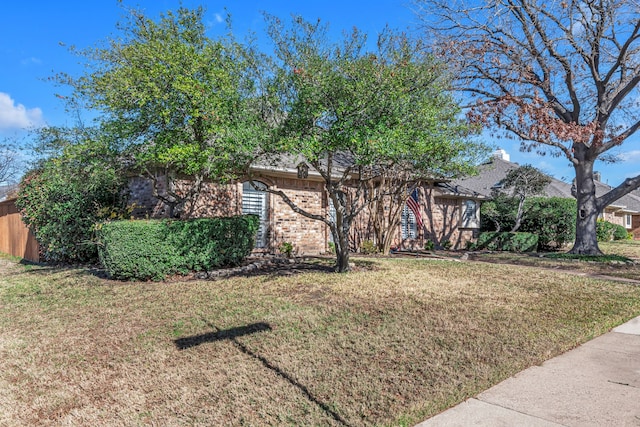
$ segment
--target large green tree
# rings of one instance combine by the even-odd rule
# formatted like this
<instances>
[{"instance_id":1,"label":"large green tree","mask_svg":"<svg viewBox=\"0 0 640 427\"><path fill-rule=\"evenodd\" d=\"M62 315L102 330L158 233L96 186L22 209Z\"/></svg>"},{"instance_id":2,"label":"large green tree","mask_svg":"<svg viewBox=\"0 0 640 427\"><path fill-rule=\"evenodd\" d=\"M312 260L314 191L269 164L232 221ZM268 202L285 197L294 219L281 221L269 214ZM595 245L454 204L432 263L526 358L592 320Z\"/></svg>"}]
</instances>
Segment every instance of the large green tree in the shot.
<instances>
[{"instance_id":1,"label":"large green tree","mask_svg":"<svg viewBox=\"0 0 640 427\"><path fill-rule=\"evenodd\" d=\"M322 177L325 191L334 210L326 215L306 211L295 204L282 190L267 190L279 195L297 212L309 218L323 222L330 227L336 250L337 272L349 271L350 229L356 216L373 201L388 194L391 189L379 186L381 178L392 176L414 181L421 179L451 177L469 169L475 154L481 153L480 145L465 138L469 131L465 123L459 120L459 109L447 93L447 81L443 77L443 66L426 53L420 44L404 35L386 31L380 35L374 49L367 49L367 36L356 30L336 41L330 40L326 25L296 17L288 24L274 17L268 17L269 34L275 45L276 61L273 67L275 84L271 95L273 118L277 131L273 143L264 148L266 154L282 153L305 162Z\"/></svg>"},{"instance_id":2,"label":"large green tree","mask_svg":"<svg viewBox=\"0 0 640 427\"><path fill-rule=\"evenodd\" d=\"M254 143L262 139L263 124L253 96L254 82L248 72L248 59L243 48L230 37L209 38L206 33L203 8L189 9L182 7L175 12L169 11L154 20L135 10L130 11L128 19L120 27L120 34L101 45L77 52L88 60L85 73L78 78L63 74L59 76L61 81L74 87L74 101L98 112L98 121L104 132L120 143L122 152L136 171L153 180L155 195L168 205L173 216L180 216L187 202L197 197L205 179L224 180L236 176L252 156ZM182 175L189 176L191 184L188 190L176 191L175 180Z\"/></svg>"},{"instance_id":3,"label":"large green tree","mask_svg":"<svg viewBox=\"0 0 640 427\"><path fill-rule=\"evenodd\" d=\"M471 116L485 125L502 127L511 135L521 139L523 149L565 157L575 169L575 195L577 199L576 238L571 253L600 254L596 236L596 219L604 208L640 185L640 176L629 178L608 192L597 197L593 175L594 161L611 158L610 152L625 142L640 129L640 115L637 106L640 78L640 5L636 0L566 0L560 1L526 0L484 0L480 1L416 0L433 44L433 49L443 55L454 68L455 85L472 97Z\"/></svg>"}]
</instances>

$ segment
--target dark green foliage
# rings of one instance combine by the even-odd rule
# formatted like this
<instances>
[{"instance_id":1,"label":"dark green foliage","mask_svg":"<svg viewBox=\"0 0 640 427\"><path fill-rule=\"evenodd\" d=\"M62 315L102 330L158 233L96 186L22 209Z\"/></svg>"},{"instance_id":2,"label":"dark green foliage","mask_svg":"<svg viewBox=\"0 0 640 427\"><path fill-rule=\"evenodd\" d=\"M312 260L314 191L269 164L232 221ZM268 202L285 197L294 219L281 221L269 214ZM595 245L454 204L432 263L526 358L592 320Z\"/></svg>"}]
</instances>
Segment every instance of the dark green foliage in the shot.
<instances>
[{"instance_id":1,"label":"dark green foliage","mask_svg":"<svg viewBox=\"0 0 640 427\"><path fill-rule=\"evenodd\" d=\"M577 208L575 199L554 197L550 198L534 197L526 200L526 214L523 218L519 231L538 234L538 250L556 250L568 243L572 242L575 237L575 213ZM518 204L517 200L501 195L490 201L483 204L481 210L481 226L484 231L496 231L498 223L502 230L511 228L515 222Z\"/></svg>"},{"instance_id":2,"label":"dark green foliage","mask_svg":"<svg viewBox=\"0 0 640 427\"><path fill-rule=\"evenodd\" d=\"M96 248L92 241L94 224L112 215L118 215L123 212L124 202L122 198L123 181L113 168L103 166L75 168L54 159L43 163L40 168L27 174L21 183L20 190L16 204L21 212L24 221L34 233L42 249L42 257L45 261L58 262L88 262L97 260Z\"/></svg>"},{"instance_id":3,"label":"dark green foliage","mask_svg":"<svg viewBox=\"0 0 640 427\"><path fill-rule=\"evenodd\" d=\"M181 263L181 258L177 248L170 244L166 234L166 228L161 221L124 221L110 222L98 225L97 230L97 238L99 242L98 250L100 261L111 278L122 279L160 280L171 274L176 273Z\"/></svg>"},{"instance_id":4,"label":"dark green foliage","mask_svg":"<svg viewBox=\"0 0 640 427\"><path fill-rule=\"evenodd\" d=\"M485 231L496 231L511 230L515 224L515 220L518 206L518 199L500 193L495 195L491 200L482 203L481 208L481 229Z\"/></svg>"},{"instance_id":5,"label":"dark green foliage","mask_svg":"<svg viewBox=\"0 0 640 427\"><path fill-rule=\"evenodd\" d=\"M538 244L538 236L532 233L518 232L482 232L479 237L476 246L477 249L484 249L501 251L520 252L529 252L536 251Z\"/></svg>"},{"instance_id":6,"label":"dark green foliage","mask_svg":"<svg viewBox=\"0 0 640 427\"><path fill-rule=\"evenodd\" d=\"M248 215L235 217L198 219L183 221L173 220L119 221L100 224L97 232L100 260L110 276L117 279L162 280L168 275L180 272L195 271L204 271L222 267L239 265L249 254L255 245L255 236L260 222L256 216Z\"/></svg>"},{"instance_id":7,"label":"dark green foliage","mask_svg":"<svg viewBox=\"0 0 640 427\"><path fill-rule=\"evenodd\" d=\"M629 233L627 232L626 228L620 225L616 224L606 221L602 220L598 220L596 226L596 233L598 241L625 240L629 237Z\"/></svg>"},{"instance_id":8,"label":"dark green foliage","mask_svg":"<svg viewBox=\"0 0 640 427\"><path fill-rule=\"evenodd\" d=\"M206 218L181 221L162 221L167 231L167 238L178 250L180 254L184 259L184 267L192 271L205 271L226 266L237 266L248 256L255 245L256 234L259 226L259 219L254 214L234 217L218 218Z\"/></svg>"},{"instance_id":9,"label":"dark green foliage","mask_svg":"<svg viewBox=\"0 0 640 427\"><path fill-rule=\"evenodd\" d=\"M550 198L540 198L533 198L528 201L531 205L528 209L528 213L520 228L521 231L538 234L538 249L542 251L553 250L559 250L565 245L571 243L575 238L576 223L575 218L577 208L576 199L554 197Z\"/></svg>"}]
</instances>

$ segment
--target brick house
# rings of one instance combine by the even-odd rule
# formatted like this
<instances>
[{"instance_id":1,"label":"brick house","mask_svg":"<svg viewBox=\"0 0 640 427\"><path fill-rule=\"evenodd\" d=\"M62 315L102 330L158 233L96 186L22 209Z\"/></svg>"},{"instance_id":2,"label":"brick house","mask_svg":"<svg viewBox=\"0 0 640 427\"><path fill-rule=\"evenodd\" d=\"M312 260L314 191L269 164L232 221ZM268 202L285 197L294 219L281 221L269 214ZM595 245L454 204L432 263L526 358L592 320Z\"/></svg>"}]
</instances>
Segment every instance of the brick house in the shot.
<instances>
[{"instance_id":1,"label":"brick house","mask_svg":"<svg viewBox=\"0 0 640 427\"><path fill-rule=\"evenodd\" d=\"M480 166L478 175L459 180L456 183L489 199L493 190L498 188L510 170L518 168L519 164L511 162L508 154L503 150L497 150L489 161ZM614 204L605 207L600 216L601 219L623 226L630 232L634 234L634 239L640 239L640 191L636 190L618 199ZM573 198L570 184L551 177L551 182L545 187L544 195L548 197L554 197ZM602 182L600 173L595 172L594 176L596 189L596 196L601 196L613 188Z\"/></svg>"},{"instance_id":2,"label":"brick house","mask_svg":"<svg viewBox=\"0 0 640 427\"><path fill-rule=\"evenodd\" d=\"M296 253L309 255L327 253L332 239L330 230L323 222L307 218L293 211L279 196L255 189L246 179L226 184L205 183L197 201L187 206L185 218L222 216L244 214L257 214L262 221L255 250L275 253L282 242L291 242ZM423 248L428 239L438 245L448 242L455 249L464 248L467 242L477 237L479 226L479 203L484 197L464 188L441 181L433 181L417 189L418 211L414 212L407 206L403 209L401 223L395 232L394 247L405 248ZM274 166L255 166L252 170L253 180L260 186L282 191L299 207L311 213L331 217L332 207L324 188L324 182L319 174L311 170L305 178L299 178L297 166L298 162L291 162ZM152 182L140 177L130 179L130 201L136 204L135 217L161 218L169 216L167 207L152 195ZM352 251L358 251L362 242L375 240L369 211L365 208L352 225ZM189 183L185 180L177 182L177 186Z\"/></svg>"}]
</instances>

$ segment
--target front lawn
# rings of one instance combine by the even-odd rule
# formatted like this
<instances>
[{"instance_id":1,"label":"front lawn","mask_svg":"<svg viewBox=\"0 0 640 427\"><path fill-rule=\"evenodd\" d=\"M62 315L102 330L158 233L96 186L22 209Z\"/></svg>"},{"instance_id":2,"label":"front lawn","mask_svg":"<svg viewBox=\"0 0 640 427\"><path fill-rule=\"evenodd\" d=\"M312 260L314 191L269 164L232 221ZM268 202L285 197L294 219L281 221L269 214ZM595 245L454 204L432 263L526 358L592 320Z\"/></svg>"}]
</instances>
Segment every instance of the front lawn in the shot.
<instances>
[{"instance_id":1,"label":"front lawn","mask_svg":"<svg viewBox=\"0 0 640 427\"><path fill-rule=\"evenodd\" d=\"M560 270L579 272L592 275L602 275L627 279L640 280L640 241L626 240L619 241L600 242L599 247L605 255L601 257L577 256L572 256L564 252L548 253L525 253L503 252L490 252L486 251L472 252L468 255L471 259L488 262L501 263L542 268L548 268Z\"/></svg>"},{"instance_id":2,"label":"front lawn","mask_svg":"<svg viewBox=\"0 0 640 427\"><path fill-rule=\"evenodd\" d=\"M164 283L127 283L103 280L83 270L25 266L0 258L0 425L412 425L451 406L532 365L538 364L640 314L640 288L527 267L421 259L359 259L357 272L344 275L323 272L279 273L214 281L176 281Z\"/></svg>"}]
</instances>

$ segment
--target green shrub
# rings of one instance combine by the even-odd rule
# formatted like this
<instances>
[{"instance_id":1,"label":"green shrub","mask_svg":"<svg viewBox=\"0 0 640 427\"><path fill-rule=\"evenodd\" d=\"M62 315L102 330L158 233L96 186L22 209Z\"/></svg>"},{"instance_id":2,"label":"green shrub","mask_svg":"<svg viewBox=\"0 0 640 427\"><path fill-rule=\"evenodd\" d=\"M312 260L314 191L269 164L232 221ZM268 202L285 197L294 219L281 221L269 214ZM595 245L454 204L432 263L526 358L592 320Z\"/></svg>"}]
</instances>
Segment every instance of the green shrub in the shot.
<instances>
[{"instance_id":1,"label":"green shrub","mask_svg":"<svg viewBox=\"0 0 640 427\"><path fill-rule=\"evenodd\" d=\"M162 222L153 220L145 221L135 221L121 221L104 223L97 226L98 250L100 262L106 270L110 277L117 279L161 280L170 274L176 273L183 261L177 248L170 244L165 232L166 228Z\"/></svg>"},{"instance_id":2,"label":"green shrub","mask_svg":"<svg viewBox=\"0 0 640 427\"><path fill-rule=\"evenodd\" d=\"M596 224L596 230L597 240L603 242L614 240L624 240L628 239L629 234L626 229L626 228L620 225L612 223L611 222L599 219Z\"/></svg>"},{"instance_id":3,"label":"green shrub","mask_svg":"<svg viewBox=\"0 0 640 427\"><path fill-rule=\"evenodd\" d=\"M124 211L124 200L121 195L124 184L118 173L112 168L99 165L95 167L73 168L56 159L43 162L39 168L28 173L22 180L16 204L22 215L24 221L34 233L41 247L43 260L54 262L88 262L97 260L97 252L93 239L93 232L95 223L113 215L121 215Z\"/></svg>"},{"instance_id":4,"label":"green shrub","mask_svg":"<svg viewBox=\"0 0 640 427\"><path fill-rule=\"evenodd\" d=\"M428 251L433 251L435 247L435 243L431 240L426 240L424 245L424 249Z\"/></svg>"},{"instance_id":5,"label":"green shrub","mask_svg":"<svg viewBox=\"0 0 640 427\"><path fill-rule=\"evenodd\" d=\"M330 254L334 254L335 256L336 250L335 243L331 241L329 241L328 244L328 250Z\"/></svg>"},{"instance_id":6,"label":"green shrub","mask_svg":"<svg viewBox=\"0 0 640 427\"><path fill-rule=\"evenodd\" d=\"M287 258L291 258L294 248L293 244L290 242L282 242L278 248L279 252L286 256Z\"/></svg>"},{"instance_id":7,"label":"green shrub","mask_svg":"<svg viewBox=\"0 0 640 427\"><path fill-rule=\"evenodd\" d=\"M575 219L577 207L575 199L553 197L549 198L543 197L533 197L526 200L524 209L525 213L518 231L538 234L538 250L558 250L575 239ZM499 195L493 200L483 203L481 210L481 230L486 231L496 231L496 225L500 224L501 230L509 230L514 226L518 203L517 199L508 197L504 195Z\"/></svg>"},{"instance_id":8,"label":"green shrub","mask_svg":"<svg viewBox=\"0 0 640 427\"><path fill-rule=\"evenodd\" d=\"M574 241L575 237L575 222L577 207L577 203L575 199L553 197L549 198L537 197L528 200L527 214L523 221L519 231L523 232L534 233L538 235L538 249L543 251L560 249L565 245Z\"/></svg>"},{"instance_id":9,"label":"green shrub","mask_svg":"<svg viewBox=\"0 0 640 427\"><path fill-rule=\"evenodd\" d=\"M360 249L361 253L366 254L374 254L378 252L378 249L374 243L370 240L365 240L360 244Z\"/></svg>"},{"instance_id":10,"label":"green shrub","mask_svg":"<svg viewBox=\"0 0 640 427\"><path fill-rule=\"evenodd\" d=\"M477 249L484 249L500 251L523 252L529 252L536 251L538 244L538 236L532 233L516 232L482 232L479 237L476 246Z\"/></svg>"},{"instance_id":11,"label":"green shrub","mask_svg":"<svg viewBox=\"0 0 640 427\"><path fill-rule=\"evenodd\" d=\"M98 249L100 260L110 277L119 279L160 280L171 274L190 271L204 271L225 266L239 265L249 255L255 244L255 237L259 224L259 219L254 215L236 217L199 219L181 221L175 220L117 221L100 224L97 228Z\"/></svg>"},{"instance_id":12,"label":"green shrub","mask_svg":"<svg viewBox=\"0 0 640 427\"><path fill-rule=\"evenodd\" d=\"M625 240L629 239L629 233L624 226L618 225L616 223L613 235L613 240Z\"/></svg>"}]
</instances>

